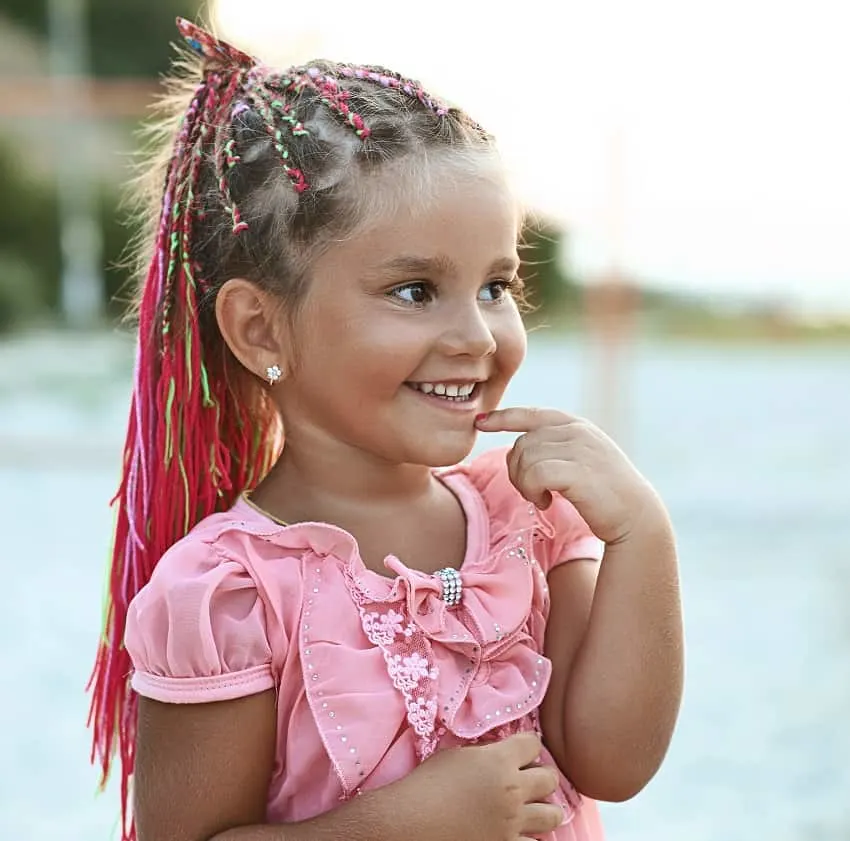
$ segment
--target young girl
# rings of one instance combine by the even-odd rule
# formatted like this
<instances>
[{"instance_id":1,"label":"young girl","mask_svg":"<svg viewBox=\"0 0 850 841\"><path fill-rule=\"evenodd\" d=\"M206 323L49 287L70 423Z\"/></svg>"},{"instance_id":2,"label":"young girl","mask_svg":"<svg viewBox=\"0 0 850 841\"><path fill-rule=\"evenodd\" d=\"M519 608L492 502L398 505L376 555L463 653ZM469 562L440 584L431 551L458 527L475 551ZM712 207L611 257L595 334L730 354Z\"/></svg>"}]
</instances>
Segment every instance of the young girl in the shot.
<instances>
[{"instance_id":1,"label":"young girl","mask_svg":"<svg viewBox=\"0 0 850 841\"><path fill-rule=\"evenodd\" d=\"M596 841L603 837L594 800L624 800L642 789L661 763L674 727L682 685L682 639L674 540L662 502L615 445L591 424L558 411L496 407L526 352L517 303L517 236L522 218L488 134L463 113L428 96L418 84L383 69L322 62L278 73L182 20L178 23L195 56L172 88L176 107L167 155L152 173L157 215L140 298L140 338L119 508L106 633L95 668L92 712L95 748L106 776L117 738L123 769L124 837L148 841L513 841ZM464 466L479 431L520 433L510 451L492 451ZM130 774L134 777L132 819L127 806Z\"/></svg>"}]
</instances>

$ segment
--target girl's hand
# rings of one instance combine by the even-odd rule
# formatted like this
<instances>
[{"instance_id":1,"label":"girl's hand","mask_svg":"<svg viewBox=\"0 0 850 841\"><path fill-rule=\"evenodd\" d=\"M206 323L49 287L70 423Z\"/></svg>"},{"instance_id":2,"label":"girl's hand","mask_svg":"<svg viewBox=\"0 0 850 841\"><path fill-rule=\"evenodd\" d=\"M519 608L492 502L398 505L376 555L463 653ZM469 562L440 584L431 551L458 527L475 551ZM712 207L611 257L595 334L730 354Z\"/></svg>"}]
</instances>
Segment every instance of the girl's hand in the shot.
<instances>
[{"instance_id":1,"label":"girl's hand","mask_svg":"<svg viewBox=\"0 0 850 841\"><path fill-rule=\"evenodd\" d=\"M541 740L534 733L521 733L491 744L447 749L436 753L406 777L393 785L392 802L396 811L412 806L409 823L411 831L408 837L430 841L526 841L550 833L564 822L562 807L544 801L554 793L559 785L559 776L554 767L535 765L541 751Z\"/></svg>"},{"instance_id":2,"label":"girl's hand","mask_svg":"<svg viewBox=\"0 0 850 841\"><path fill-rule=\"evenodd\" d=\"M625 541L636 526L666 521L666 511L652 488L613 441L590 422L557 410L525 408L510 408L494 411L476 421L477 429L486 432L522 432L507 456L509 479L525 499L543 509L551 505L551 493L560 493L572 503L596 536L609 545Z\"/></svg>"}]
</instances>

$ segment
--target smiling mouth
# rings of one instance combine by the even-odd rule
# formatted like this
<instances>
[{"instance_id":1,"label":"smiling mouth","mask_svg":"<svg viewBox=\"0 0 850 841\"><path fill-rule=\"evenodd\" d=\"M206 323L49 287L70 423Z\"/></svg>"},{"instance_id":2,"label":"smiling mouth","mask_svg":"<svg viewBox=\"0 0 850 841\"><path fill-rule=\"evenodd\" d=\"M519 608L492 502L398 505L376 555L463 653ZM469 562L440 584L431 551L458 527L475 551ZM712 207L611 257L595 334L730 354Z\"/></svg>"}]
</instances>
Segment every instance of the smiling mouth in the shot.
<instances>
[{"instance_id":1,"label":"smiling mouth","mask_svg":"<svg viewBox=\"0 0 850 841\"><path fill-rule=\"evenodd\" d=\"M429 397L453 403L464 403L471 402L477 395L480 390L481 382L454 383L427 383L405 382L406 386Z\"/></svg>"}]
</instances>

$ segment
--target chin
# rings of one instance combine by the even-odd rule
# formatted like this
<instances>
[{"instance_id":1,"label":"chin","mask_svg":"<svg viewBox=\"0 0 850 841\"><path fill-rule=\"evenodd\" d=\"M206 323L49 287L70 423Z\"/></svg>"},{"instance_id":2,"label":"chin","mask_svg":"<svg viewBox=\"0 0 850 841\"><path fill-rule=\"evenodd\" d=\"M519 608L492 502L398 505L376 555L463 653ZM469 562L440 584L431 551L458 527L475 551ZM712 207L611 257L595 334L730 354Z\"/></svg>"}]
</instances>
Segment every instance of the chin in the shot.
<instances>
[{"instance_id":1,"label":"chin","mask_svg":"<svg viewBox=\"0 0 850 841\"><path fill-rule=\"evenodd\" d=\"M468 457L472 450L476 439L476 433L472 431L468 434L453 436L447 436L442 440L420 441L408 448L410 457L406 460L410 463L421 464L432 468L451 467L463 461Z\"/></svg>"}]
</instances>

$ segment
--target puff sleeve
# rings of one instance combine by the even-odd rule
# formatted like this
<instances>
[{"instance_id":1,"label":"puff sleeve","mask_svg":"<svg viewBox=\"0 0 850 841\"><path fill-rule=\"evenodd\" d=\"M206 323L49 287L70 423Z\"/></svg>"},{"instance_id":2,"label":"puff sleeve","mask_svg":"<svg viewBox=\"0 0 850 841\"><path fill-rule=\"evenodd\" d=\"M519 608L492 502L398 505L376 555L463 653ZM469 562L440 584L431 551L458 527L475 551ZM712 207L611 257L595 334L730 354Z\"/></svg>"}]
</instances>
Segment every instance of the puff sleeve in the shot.
<instances>
[{"instance_id":1,"label":"puff sleeve","mask_svg":"<svg viewBox=\"0 0 850 841\"><path fill-rule=\"evenodd\" d=\"M560 494L554 493L552 504L545 510L538 513L540 525L540 540L536 548L537 557L542 569L548 573L558 565L574 560L601 560L604 552L604 543L595 536L573 505Z\"/></svg>"},{"instance_id":2,"label":"puff sleeve","mask_svg":"<svg viewBox=\"0 0 850 841\"><path fill-rule=\"evenodd\" d=\"M132 688L142 696L167 703L199 703L229 700L262 692L274 686L271 664L271 651L266 630L264 607L254 582L243 566L236 561L221 556L211 544L190 535L167 552L159 562L150 581L136 596L129 608L125 632L125 645L133 663Z\"/></svg>"}]
</instances>

